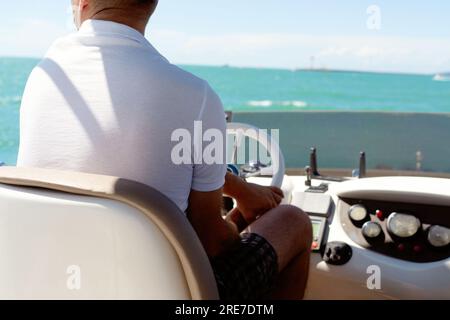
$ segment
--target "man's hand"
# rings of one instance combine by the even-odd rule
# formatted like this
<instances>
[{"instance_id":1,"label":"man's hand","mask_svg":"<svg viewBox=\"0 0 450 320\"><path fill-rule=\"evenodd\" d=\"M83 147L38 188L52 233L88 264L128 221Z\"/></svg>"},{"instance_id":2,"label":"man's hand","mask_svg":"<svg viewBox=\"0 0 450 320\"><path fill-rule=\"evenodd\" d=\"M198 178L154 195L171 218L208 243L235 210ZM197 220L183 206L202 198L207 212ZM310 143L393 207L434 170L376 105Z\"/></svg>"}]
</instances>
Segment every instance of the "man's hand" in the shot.
<instances>
[{"instance_id":1,"label":"man's hand","mask_svg":"<svg viewBox=\"0 0 450 320\"><path fill-rule=\"evenodd\" d=\"M246 183L245 189L246 191L241 193L238 199L236 199L237 205L238 210L241 212L242 216L248 224L252 223L260 216L261 216L270 210L277 207L281 202L284 197L282 190L276 187L266 187L255 184L250 183Z\"/></svg>"},{"instance_id":2,"label":"man's hand","mask_svg":"<svg viewBox=\"0 0 450 320\"><path fill-rule=\"evenodd\" d=\"M260 216L279 205L284 196L281 189L274 187L266 187L255 184L248 183L240 178L228 173L226 177L226 182L224 188L224 194L235 199L238 205L237 208L248 225L253 222ZM237 214L236 210L233 215Z\"/></svg>"}]
</instances>

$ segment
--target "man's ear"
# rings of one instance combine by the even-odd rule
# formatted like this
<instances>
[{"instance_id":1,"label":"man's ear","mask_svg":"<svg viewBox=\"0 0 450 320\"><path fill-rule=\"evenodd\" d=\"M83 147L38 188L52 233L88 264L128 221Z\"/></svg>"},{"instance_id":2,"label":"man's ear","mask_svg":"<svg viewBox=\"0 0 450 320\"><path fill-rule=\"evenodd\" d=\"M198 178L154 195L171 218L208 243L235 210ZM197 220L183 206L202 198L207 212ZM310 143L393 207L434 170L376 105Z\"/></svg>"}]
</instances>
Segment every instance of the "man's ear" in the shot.
<instances>
[{"instance_id":1,"label":"man's ear","mask_svg":"<svg viewBox=\"0 0 450 320\"><path fill-rule=\"evenodd\" d=\"M90 5L91 0L80 0L81 4L81 9L83 9L83 10Z\"/></svg>"}]
</instances>

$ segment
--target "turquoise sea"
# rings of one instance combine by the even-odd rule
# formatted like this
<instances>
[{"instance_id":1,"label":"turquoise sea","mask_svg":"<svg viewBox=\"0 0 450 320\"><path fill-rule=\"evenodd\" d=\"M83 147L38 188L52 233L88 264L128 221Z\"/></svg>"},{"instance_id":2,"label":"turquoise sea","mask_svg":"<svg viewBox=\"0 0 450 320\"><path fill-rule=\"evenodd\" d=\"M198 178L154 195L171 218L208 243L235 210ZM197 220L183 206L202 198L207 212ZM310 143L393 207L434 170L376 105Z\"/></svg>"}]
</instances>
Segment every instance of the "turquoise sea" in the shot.
<instances>
[{"instance_id":1,"label":"turquoise sea","mask_svg":"<svg viewBox=\"0 0 450 320\"><path fill-rule=\"evenodd\" d=\"M207 80L222 98L225 108L237 112L253 112L286 111L292 112L307 111L368 111L436 113L450 113L450 81L435 81L432 75L380 74L373 73L317 71L236 68L232 67L181 66L187 70ZM16 161L19 138L19 110L23 91L28 75L39 60L34 59L9 58L0 58L0 160L13 165Z\"/></svg>"}]
</instances>

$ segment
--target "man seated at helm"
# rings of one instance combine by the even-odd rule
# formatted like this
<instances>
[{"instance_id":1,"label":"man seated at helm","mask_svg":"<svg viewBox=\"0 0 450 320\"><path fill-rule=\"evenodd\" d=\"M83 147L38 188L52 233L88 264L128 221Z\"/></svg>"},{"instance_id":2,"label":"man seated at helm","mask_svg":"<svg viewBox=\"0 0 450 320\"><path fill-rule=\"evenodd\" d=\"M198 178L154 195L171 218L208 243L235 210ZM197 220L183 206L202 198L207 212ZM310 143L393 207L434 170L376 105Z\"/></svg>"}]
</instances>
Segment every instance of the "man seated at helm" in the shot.
<instances>
[{"instance_id":1,"label":"man seated at helm","mask_svg":"<svg viewBox=\"0 0 450 320\"><path fill-rule=\"evenodd\" d=\"M217 129L225 136L226 124L221 100L207 82L169 63L144 37L146 27L157 6L157 0L73 0L74 16L78 32L57 40L30 76L24 93L21 110L21 139L17 166L48 168L117 176L141 182L159 190L174 202L186 215L198 235L211 262L222 299L299 299L303 298L308 275L310 249L312 234L309 218L296 207L279 205L283 197L282 191L274 187L264 187L248 183L238 177L226 172L226 163L175 164L171 157L173 146L172 135L177 129L185 128L194 136L194 122L201 121L204 130ZM234 198L238 207L223 218L221 212L224 195Z\"/></svg>"}]
</instances>

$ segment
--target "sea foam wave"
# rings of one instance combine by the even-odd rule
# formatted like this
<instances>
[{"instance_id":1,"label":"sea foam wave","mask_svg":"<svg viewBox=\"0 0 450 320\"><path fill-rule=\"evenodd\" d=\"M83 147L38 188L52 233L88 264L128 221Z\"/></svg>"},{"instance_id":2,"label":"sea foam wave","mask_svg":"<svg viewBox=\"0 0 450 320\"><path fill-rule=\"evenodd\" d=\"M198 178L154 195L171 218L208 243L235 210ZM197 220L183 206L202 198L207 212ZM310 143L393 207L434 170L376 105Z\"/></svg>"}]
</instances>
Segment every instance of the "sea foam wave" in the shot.
<instances>
[{"instance_id":1,"label":"sea foam wave","mask_svg":"<svg viewBox=\"0 0 450 320\"><path fill-rule=\"evenodd\" d=\"M8 96L4 97L0 97L0 105L2 106L6 106L13 103L20 103L22 99L22 97L20 96Z\"/></svg>"},{"instance_id":2,"label":"sea foam wave","mask_svg":"<svg viewBox=\"0 0 450 320\"><path fill-rule=\"evenodd\" d=\"M300 108L304 108L308 106L306 102L298 100L290 101L282 101L262 100L257 100L253 101L249 101L246 106L255 107L260 107L269 108L275 106L289 107Z\"/></svg>"},{"instance_id":3,"label":"sea foam wave","mask_svg":"<svg viewBox=\"0 0 450 320\"><path fill-rule=\"evenodd\" d=\"M433 79L434 81L441 82L450 82L450 78L443 78L439 79Z\"/></svg>"},{"instance_id":4,"label":"sea foam wave","mask_svg":"<svg viewBox=\"0 0 450 320\"><path fill-rule=\"evenodd\" d=\"M433 80L436 81L445 82L449 82L450 80L450 76L444 75L437 75L435 76L434 76Z\"/></svg>"}]
</instances>

